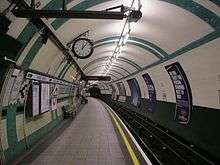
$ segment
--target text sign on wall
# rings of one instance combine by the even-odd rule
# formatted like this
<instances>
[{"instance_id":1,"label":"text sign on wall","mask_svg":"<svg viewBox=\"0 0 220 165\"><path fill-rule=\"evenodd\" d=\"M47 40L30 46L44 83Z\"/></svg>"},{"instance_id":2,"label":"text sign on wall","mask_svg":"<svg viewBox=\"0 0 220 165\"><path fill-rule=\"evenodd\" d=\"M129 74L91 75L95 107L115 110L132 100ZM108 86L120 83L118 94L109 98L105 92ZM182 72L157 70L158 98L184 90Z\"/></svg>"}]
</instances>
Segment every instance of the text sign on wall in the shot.
<instances>
[{"instance_id":1,"label":"text sign on wall","mask_svg":"<svg viewBox=\"0 0 220 165\"><path fill-rule=\"evenodd\" d=\"M181 66L178 62L172 64L164 67L166 68L166 69L169 74L172 81L175 92L176 98L176 105L175 118L173 118L179 122L179 123L186 124L189 122L191 110L192 108L192 98L191 89L187 78L184 71Z\"/></svg>"},{"instance_id":2,"label":"text sign on wall","mask_svg":"<svg viewBox=\"0 0 220 165\"><path fill-rule=\"evenodd\" d=\"M151 78L147 72L146 74L142 75L143 79L144 79L148 89L149 100L148 101L148 111L151 112L155 111L156 107L156 92L155 87Z\"/></svg>"}]
</instances>

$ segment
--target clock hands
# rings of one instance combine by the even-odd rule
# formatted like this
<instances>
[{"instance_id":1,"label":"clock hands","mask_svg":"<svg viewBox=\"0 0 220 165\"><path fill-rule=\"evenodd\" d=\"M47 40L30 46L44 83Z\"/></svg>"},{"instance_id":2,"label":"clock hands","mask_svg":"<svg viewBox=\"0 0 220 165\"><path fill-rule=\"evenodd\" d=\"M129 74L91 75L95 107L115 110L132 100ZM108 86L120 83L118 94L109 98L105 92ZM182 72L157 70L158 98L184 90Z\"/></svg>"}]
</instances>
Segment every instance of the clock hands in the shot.
<instances>
[{"instance_id":1,"label":"clock hands","mask_svg":"<svg viewBox=\"0 0 220 165\"><path fill-rule=\"evenodd\" d=\"M88 42L87 42L83 45L82 43L82 50L83 50L85 46L86 46Z\"/></svg>"}]
</instances>

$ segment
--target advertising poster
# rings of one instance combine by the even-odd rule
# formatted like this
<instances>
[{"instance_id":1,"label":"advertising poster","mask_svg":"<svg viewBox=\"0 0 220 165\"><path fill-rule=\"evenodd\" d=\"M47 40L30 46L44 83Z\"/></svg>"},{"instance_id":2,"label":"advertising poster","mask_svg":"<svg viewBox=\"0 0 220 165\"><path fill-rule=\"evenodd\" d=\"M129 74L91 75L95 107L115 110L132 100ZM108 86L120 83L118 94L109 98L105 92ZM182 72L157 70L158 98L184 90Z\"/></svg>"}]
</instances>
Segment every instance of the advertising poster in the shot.
<instances>
[{"instance_id":1,"label":"advertising poster","mask_svg":"<svg viewBox=\"0 0 220 165\"><path fill-rule=\"evenodd\" d=\"M176 108L175 115L174 119L178 121L178 122L182 124L186 124L188 123L190 119L190 115L192 108L192 98L191 89L187 78L184 71L181 66L178 62L165 66L165 67L170 77L175 91L176 101Z\"/></svg>"},{"instance_id":2,"label":"advertising poster","mask_svg":"<svg viewBox=\"0 0 220 165\"><path fill-rule=\"evenodd\" d=\"M116 100L117 99L116 90L114 86L112 85L110 85L110 86L112 90L112 95L111 99Z\"/></svg>"},{"instance_id":3,"label":"advertising poster","mask_svg":"<svg viewBox=\"0 0 220 165\"><path fill-rule=\"evenodd\" d=\"M51 94L50 94L52 98L51 99L51 110L56 110L57 108L57 104L58 90L58 85L54 84L50 84L50 90Z\"/></svg>"},{"instance_id":4,"label":"advertising poster","mask_svg":"<svg viewBox=\"0 0 220 165\"><path fill-rule=\"evenodd\" d=\"M17 69L14 69L14 71L12 75L15 79L12 90L11 89L10 99L10 103L12 104L17 103L19 95L19 91L21 87L23 81L24 75L22 71L21 72Z\"/></svg>"},{"instance_id":5,"label":"advertising poster","mask_svg":"<svg viewBox=\"0 0 220 165\"><path fill-rule=\"evenodd\" d=\"M51 107L52 111L57 109L57 98L52 98L51 101Z\"/></svg>"},{"instance_id":6,"label":"advertising poster","mask_svg":"<svg viewBox=\"0 0 220 165\"><path fill-rule=\"evenodd\" d=\"M45 83L42 83L41 86L41 113L42 113L46 112L50 110L50 92L49 88L50 90L50 85Z\"/></svg>"},{"instance_id":7,"label":"advertising poster","mask_svg":"<svg viewBox=\"0 0 220 165\"><path fill-rule=\"evenodd\" d=\"M141 93L140 88L136 79L134 77L133 79L127 80L131 93L132 104L137 107L140 107L141 101Z\"/></svg>"},{"instance_id":8,"label":"advertising poster","mask_svg":"<svg viewBox=\"0 0 220 165\"><path fill-rule=\"evenodd\" d=\"M127 101L126 100L126 91L123 83L121 82L120 82L116 83L116 84L119 91L119 94L118 101L123 102Z\"/></svg>"},{"instance_id":9,"label":"advertising poster","mask_svg":"<svg viewBox=\"0 0 220 165\"><path fill-rule=\"evenodd\" d=\"M156 90L152 80L148 73L147 73L143 75L142 74L143 79L144 79L148 89L148 93L149 97L148 102L148 111L150 112L154 112L156 108Z\"/></svg>"},{"instance_id":10,"label":"advertising poster","mask_svg":"<svg viewBox=\"0 0 220 165\"><path fill-rule=\"evenodd\" d=\"M32 84L32 116L36 116L40 114L40 89L39 82L35 81L33 81Z\"/></svg>"}]
</instances>

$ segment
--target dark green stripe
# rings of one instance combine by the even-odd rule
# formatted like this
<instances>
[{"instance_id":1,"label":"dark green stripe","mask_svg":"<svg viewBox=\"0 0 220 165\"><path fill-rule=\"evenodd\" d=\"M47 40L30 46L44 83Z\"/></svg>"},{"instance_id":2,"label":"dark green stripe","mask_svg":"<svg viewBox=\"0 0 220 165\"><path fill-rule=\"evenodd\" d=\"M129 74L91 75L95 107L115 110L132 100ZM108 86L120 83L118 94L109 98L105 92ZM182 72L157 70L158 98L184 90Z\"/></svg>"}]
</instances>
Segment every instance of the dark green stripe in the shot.
<instances>
[{"instance_id":1,"label":"dark green stripe","mask_svg":"<svg viewBox=\"0 0 220 165\"><path fill-rule=\"evenodd\" d=\"M118 74L123 77L125 76L121 73L113 69L110 69L110 71L112 71ZM88 74L93 71L97 70L99 67L95 67L97 68L94 68L88 71L87 74Z\"/></svg>"},{"instance_id":2,"label":"dark green stripe","mask_svg":"<svg viewBox=\"0 0 220 165\"><path fill-rule=\"evenodd\" d=\"M110 69L110 72L114 72L122 76L123 78L124 76L124 75L116 70L112 69Z\"/></svg>"},{"instance_id":3,"label":"dark green stripe","mask_svg":"<svg viewBox=\"0 0 220 165\"><path fill-rule=\"evenodd\" d=\"M193 42L184 47L169 55L169 58L164 59L164 61L158 61L147 66L138 71L135 72L116 81L122 80L121 79L128 78L130 76L132 76L144 70L146 70L160 64L169 60L176 57L181 55L185 53L190 51L191 50L201 46L220 37L220 29L217 29L219 30L210 33L200 39ZM114 81L110 83L116 82Z\"/></svg>"},{"instance_id":4,"label":"dark green stripe","mask_svg":"<svg viewBox=\"0 0 220 165\"><path fill-rule=\"evenodd\" d=\"M18 142L16 128L16 105L10 105L7 111L7 138L9 147L14 147L17 143Z\"/></svg>"},{"instance_id":5,"label":"dark green stripe","mask_svg":"<svg viewBox=\"0 0 220 165\"><path fill-rule=\"evenodd\" d=\"M108 75L117 79L120 79L118 77L112 74L111 73L110 71L108 74L107 72L107 77Z\"/></svg>"},{"instance_id":6,"label":"dark green stripe","mask_svg":"<svg viewBox=\"0 0 220 165\"><path fill-rule=\"evenodd\" d=\"M23 44L22 48L19 52L16 57L16 60L18 60L18 59L27 45L30 41L34 35L38 30L37 29L33 24L29 22L25 27L18 37L17 40Z\"/></svg>"},{"instance_id":7,"label":"dark green stripe","mask_svg":"<svg viewBox=\"0 0 220 165\"><path fill-rule=\"evenodd\" d=\"M65 71L61 77L61 79L64 78L67 72L71 66L71 64L70 64Z\"/></svg>"},{"instance_id":8,"label":"dark green stripe","mask_svg":"<svg viewBox=\"0 0 220 165\"><path fill-rule=\"evenodd\" d=\"M35 33L39 31L30 21L25 27L18 37L17 39L22 43L23 43L23 47L18 54L16 58L17 59L19 58L24 49L30 41L34 35ZM49 2L43 9L57 9L61 8L62 4L62 1L58 0L53 0Z\"/></svg>"},{"instance_id":9,"label":"dark green stripe","mask_svg":"<svg viewBox=\"0 0 220 165\"><path fill-rule=\"evenodd\" d=\"M220 25L220 19L216 14L199 4L191 0L161 0L172 4L173 4L182 8L192 13L197 16L201 19L207 23L215 29L219 29L218 28Z\"/></svg>"},{"instance_id":10,"label":"dark green stripe","mask_svg":"<svg viewBox=\"0 0 220 165\"><path fill-rule=\"evenodd\" d=\"M168 55L168 53L166 52L161 48L155 44L153 43L140 38L134 37L130 37L130 39L135 41L140 42L153 48L159 52L161 53L159 54L161 54L165 57L169 56Z\"/></svg>"},{"instance_id":11,"label":"dark green stripe","mask_svg":"<svg viewBox=\"0 0 220 165\"><path fill-rule=\"evenodd\" d=\"M85 10L89 8L104 2L111 1L109 0L86 0L74 6L70 9L68 10ZM59 19L61 18L54 20L51 24L56 31L59 27L60 27L66 22L70 19Z\"/></svg>"},{"instance_id":12,"label":"dark green stripe","mask_svg":"<svg viewBox=\"0 0 220 165\"><path fill-rule=\"evenodd\" d=\"M61 71L58 76L60 78L67 67L68 65L67 61L66 63L63 67Z\"/></svg>"},{"instance_id":13,"label":"dark green stripe","mask_svg":"<svg viewBox=\"0 0 220 165\"><path fill-rule=\"evenodd\" d=\"M130 40L129 41L128 39L127 44L130 44L144 49L145 50L149 51L150 52L154 55L159 59L163 59L163 57L157 52L149 47L143 45L139 43L133 42ZM94 48L96 48L110 44L114 44L115 42L115 40L111 40L100 44L95 45Z\"/></svg>"},{"instance_id":14,"label":"dark green stripe","mask_svg":"<svg viewBox=\"0 0 220 165\"><path fill-rule=\"evenodd\" d=\"M52 121L38 130L32 133L32 134L28 136L28 140L30 147L32 147L34 143L40 139L42 137L48 133L48 132L62 121L62 115L55 120ZM19 155L26 150L25 146L25 142L23 138L22 140L16 143L13 143L15 144L11 146L10 145L8 149L4 151L7 161L8 165L13 160ZM17 125L13 126L15 130L15 134L16 132L16 126ZM15 116L17 115L13 114L14 117L13 118L17 117ZM15 120L14 118L13 120ZM14 134L13 136L15 136Z\"/></svg>"},{"instance_id":15,"label":"dark green stripe","mask_svg":"<svg viewBox=\"0 0 220 165\"><path fill-rule=\"evenodd\" d=\"M210 0L210 1L218 6L220 6L220 0Z\"/></svg>"},{"instance_id":16,"label":"dark green stripe","mask_svg":"<svg viewBox=\"0 0 220 165\"><path fill-rule=\"evenodd\" d=\"M217 29L220 24L220 19L216 14L199 4L191 0L160 0L163 1L173 4L182 8L188 11L197 16L204 21L214 28ZM70 10L84 10L100 3L103 3L110 0L86 0L81 3L71 8ZM56 19L52 24L52 25L56 30L63 24L69 20L70 19Z\"/></svg>"},{"instance_id":17,"label":"dark green stripe","mask_svg":"<svg viewBox=\"0 0 220 165\"><path fill-rule=\"evenodd\" d=\"M124 69L124 68L117 65L112 65L110 66L114 67L118 69L121 69L122 70L128 74L131 74L128 70ZM96 67L103 67L107 65L105 65L99 65ZM89 66L85 68L84 71L89 67ZM91 65L90 64L90 66L91 66Z\"/></svg>"},{"instance_id":18,"label":"dark green stripe","mask_svg":"<svg viewBox=\"0 0 220 165\"><path fill-rule=\"evenodd\" d=\"M220 132L214 130L219 130L220 121L219 118L220 114L220 110L216 108L205 107L194 105L192 109L191 118L191 122L187 126L180 124L173 119L175 114L176 104L172 102L161 101L157 100L156 103L156 109L153 113L147 111L149 104L149 100L142 97L140 108L137 108L132 105L132 98L127 95L125 103L119 102L117 103L122 105L129 110L133 111L141 115L143 115L149 119L168 129L172 131L192 144L193 144L198 148L203 149L216 156L219 161L220 155L220 140L219 142L220 136ZM102 97L109 102L111 99L111 95L102 95ZM218 164L220 163L215 163Z\"/></svg>"},{"instance_id":19,"label":"dark green stripe","mask_svg":"<svg viewBox=\"0 0 220 165\"><path fill-rule=\"evenodd\" d=\"M138 70L142 69L141 68L141 67L132 61L129 60L123 57L119 57L118 60L119 61L125 62L125 63L129 64ZM81 69L83 70L88 67L88 66L96 63L102 61L106 61L108 58L108 56L103 56L105 57L101 57L89 62L90 63L88 63Z\"/></svg>"},{"instance_id":20,"label":"dark green stripe","mask_svg":"<svg viewBox=\"0 0 220 165\"><path fill-rule=\"evenodd\" d=\"M171 0L162 0L164 1L181 7L191 12L199 17L216 29L219 27L220 23L219 24L220 20L219 17L214 13L210 11L204 7L190 0L181 0L177 1ZM108 1L109 0L100 0L92 1L86 0L70 9L75 10L84 10L95 5ZM22 32L20 38L21 41L22 39L22 38L26 38L29 43L28 39L29 40L30 40L35 32L35 30L30 27L34 25L28 25ZM43 9L49 9L51 8L58 9L62 6L61 5L60 1L56 0L52 1ZM53 25L55 29L59 28L61 25L67 21L67 19L57 19L51 24ZM30 64L27 64L30 63L31 63L31 59L33 60L34 58L35 57L30 57L30 59L28 58L25 60L29 62L26 64L25 63L25 67L29 67ZM31 53L30 53L34 56L37 54ZM34 49L35 53L37 53L36 49ZM30 52L33 50L31 48ZM24 37L24 35L28 35L26 36ZM40 48L42 45L41 46L38 45ZM24 32L27 31L28 33Z\"/></svg>"},{"instance_id":21,"label":"dark green stripe","mask_svg":"<svg viewBox=\"0 0 220 165\"><path fill-rule=\"evenodd\" d=\"M129 37L128 42L126 43L133 45L138 46L144 49L149 51L157 57L157 58L161 59L164 58L160 55L164 55L162 56L166 57L168 56L168 52L167 54L163 49L152 43L143 39L135 37ZM98 47L108 44L111 44L115 42L115 40L118 40L119 38L119 36L115 36L113 37L109 37L101 39L95 42L95 46L94 46L95 48ZM136 41L134 42L131 41ZM143 44L144 44L145 45L141 45ZM143 46L146 45L148 46ZM143 43L141 44L139 43ZM102 43L103 42L105 43Z\"/></svg>"},{"instance_id":22,"label":"dark green stripe","mask_svg":"<svg viewBox=\"0 0 220 165\"><path fill-rule=\"evenodd\" d=\"M209 42L218 38L219 36L220 38L220 30L218 30L213 32L212 32L201 38L200 39L193 42L192 42L186 46L178 50L170 55L169 54L169 59L176 57L189 51L200 46Z\"/></svg>"},{"instance_id":23,"label":"dark green stripe","mask_svg":"<svg viewBox=\"0 0 220 165\"><path fill-rule=\"evenodd\" d=\"M52 0L44 7L42 8L45 10L53 9L56 10L60 10L58 9L62 8L62 1L60 0Z\"/></svg>"},{"instance_id":24,"label":"dark green stripe","mask_svg":"<svg viewBox=\"0 0 220 165\"><path fill-rule=\"evenodd\" d=\"M43 45L41 41L41 37L39 37L32 47L31 49L26 56L22 63L21 67L24 69L28 69L32 62L35 56L38 52L42 46Z\"/></svg>"}]
</instances>

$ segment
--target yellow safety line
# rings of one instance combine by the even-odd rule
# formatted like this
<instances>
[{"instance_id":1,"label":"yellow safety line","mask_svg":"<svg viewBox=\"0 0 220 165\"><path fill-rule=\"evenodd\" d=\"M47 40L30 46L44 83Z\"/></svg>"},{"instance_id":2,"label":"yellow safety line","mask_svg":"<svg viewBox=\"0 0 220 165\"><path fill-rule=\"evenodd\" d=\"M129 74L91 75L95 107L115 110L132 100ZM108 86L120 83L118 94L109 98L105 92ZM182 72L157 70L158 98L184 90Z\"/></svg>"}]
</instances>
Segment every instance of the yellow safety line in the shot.
<instances>
[{"instance_id":1,"label":"yellow safety line","mask_svg":"<svg viewBox=\"0 0 220 165\"><path fill-rule=\"evenodd\" d=\"M124 132L118 122L115 118L113 114L110 110L107 110L110 114L114 121L119 131L119 132L121 135L124 142L131 157L134 165L140 165L139 161L136 156L129 142L128 141L128 140Z\"/></svg>"}]
</instances>

